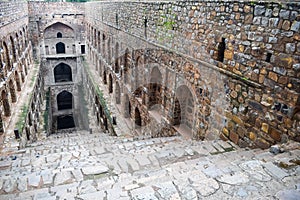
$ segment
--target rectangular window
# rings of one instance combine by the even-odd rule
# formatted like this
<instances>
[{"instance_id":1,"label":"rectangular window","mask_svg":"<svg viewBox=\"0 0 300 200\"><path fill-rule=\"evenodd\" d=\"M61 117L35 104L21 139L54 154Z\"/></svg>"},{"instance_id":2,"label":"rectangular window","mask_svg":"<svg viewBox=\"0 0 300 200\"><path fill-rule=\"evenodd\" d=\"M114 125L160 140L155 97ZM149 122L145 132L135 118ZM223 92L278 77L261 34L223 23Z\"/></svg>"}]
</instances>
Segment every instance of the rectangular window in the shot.
<instances>
[{"instance_id":1,"label":"rectangular window","mask_svg":"<svg viewBox=\"0 0 300 200\"><path fill-rule=\"evenodd\" d=\"M85 45L81 45L81 54L85 54Z\"/></svg>"}]
</instances>

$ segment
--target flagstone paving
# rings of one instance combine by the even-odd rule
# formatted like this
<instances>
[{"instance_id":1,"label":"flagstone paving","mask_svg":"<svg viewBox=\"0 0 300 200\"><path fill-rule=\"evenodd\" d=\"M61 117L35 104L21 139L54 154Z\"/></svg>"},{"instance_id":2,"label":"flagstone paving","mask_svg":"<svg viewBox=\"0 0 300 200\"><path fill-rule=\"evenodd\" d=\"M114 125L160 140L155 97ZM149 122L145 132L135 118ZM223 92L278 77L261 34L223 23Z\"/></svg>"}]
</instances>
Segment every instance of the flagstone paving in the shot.
<instances>
[{"instance_id":1,"label":"flagstone paving","mask_svg":"<svg viewBox=\"0 0 300 200\"><path fill-rule=\"evenodd\" d=\"M68 134L52 135L45 140L34 143L26 148L2 155L0 159L0 200L19 199L25 200L33 199L50 200L65 199L80 200L103 199L109 200L144 199L184 199L188 200L207 199L300 199L300 143L293 143L286 145L285 152L275 155L266 150L253 150L241 149L230 142L219 141L199 141L185 140L180 137L160 138L152 138L141 140L110 136L104 133L90 133L83 131Z\"/></svg>"}]
</instances>

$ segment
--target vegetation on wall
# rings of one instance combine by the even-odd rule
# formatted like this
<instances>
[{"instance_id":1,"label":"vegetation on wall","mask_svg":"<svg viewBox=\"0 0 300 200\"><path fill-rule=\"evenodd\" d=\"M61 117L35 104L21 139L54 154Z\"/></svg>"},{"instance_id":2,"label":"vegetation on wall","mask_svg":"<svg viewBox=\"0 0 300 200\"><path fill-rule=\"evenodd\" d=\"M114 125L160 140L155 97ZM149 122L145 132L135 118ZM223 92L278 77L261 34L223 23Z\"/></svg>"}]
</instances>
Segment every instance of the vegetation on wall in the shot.
<instances>
[{"instance_id":1,"label":"vegetation on wall","mask_svg":"<svg viewBox=\"0 0 300 200\"><path fill-rule=\"evenodd\" d=\"M28 112L28 107L26 104L22 106L20 116L19 114L19 118L16 124L16 129L18 129L20 133L22 133L25 126L25 123Z\"/></svg>"},{"instance_id":2,"label":"vegetation on wall","mask_svg":"<svg viewBox=\"0 0 300 200\"><path fill-rule=\"evenodd\" d=\"M94 88L95 88L97 95L99 98L104 113L110 122L112 123L112 119L110 111L108 107L102 91L101 91L99 87L95 82L87 65L88 65L84 60L83 64L86 69L88 73L88 77L89 77L92 83Z\"/></svg>"}]
</instances>

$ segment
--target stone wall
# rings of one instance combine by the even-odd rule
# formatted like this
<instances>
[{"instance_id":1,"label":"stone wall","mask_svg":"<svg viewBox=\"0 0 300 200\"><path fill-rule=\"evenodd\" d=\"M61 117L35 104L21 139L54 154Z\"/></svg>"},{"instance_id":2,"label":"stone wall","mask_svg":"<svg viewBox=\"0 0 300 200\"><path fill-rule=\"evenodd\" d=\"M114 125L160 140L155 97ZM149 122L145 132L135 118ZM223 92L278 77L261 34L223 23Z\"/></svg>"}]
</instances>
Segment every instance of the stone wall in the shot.
<instances>
[{"instance_id":1,"label":"stone wall","mask_svg":"<svg viewBox=\"0 0 300 200\"><path fill-rule=\"evenodd\" d=\"M84 16L84 4L80 3L56 2L29 2L28 4L30 27L30 34L32 42L36 52L36 56L40 54L38 47L40 46L39 42L43 40L44 36L44 32L45 28L58 22L60 22L70 27L74 30L76 30L75 40L80 44L80 42L84 41L84 28L83 24ZM40 52L43 54L44 51Z\"/></svg>"},{"instance_id":2,"label":"stone wall","mask_svg":"<svg viewBox=\"0 0 300 200\"><path fill-rule=\"evenodd\" d=\"M1 1L0 4L0 14L1 12L0 19L0 26L2 26L7 25L11 23L19 20L23 18L27 18L28 17L28 13L27 2L22 0L11 0L9 1Z\"/></svg>"},{"instance_id":3,"label":"stone wall","mask_svg":"<svg viewBox=\"0 0 300 200\"><path fill-rule=\"evenodd\" d=\"M266 148L271 144L284 141L288 138L299 139L299 108L300 104L299 91L300 34L299 3L271 2L241 2L231 1L223 2L211 0L207 1L133 2L94 2L86 3L86 21L88 25L87 37L90 47L89 55L100 72L106 71L105 76L111 71L115 71L116 64L114 55L117 48L120 60L125 56L126 48L130 50L131 67L136 68L138 60L134 53L140 49L145 60L154 60L158 65L163 66L164 83L168 83L168 88L164 88L163 99L166 124L172 125L172 119L174 112L177 86L184 84L189 88L193 96L195 104L194 110L193 137L197 138L212 137L228 138L241 146L249 146ZM138 82L134 72L129 75L129 79L133 79L130 90L135 89ZM148 63L144 61L145 74L136 69L142 80L147 77ZM118 70L112 75L115 82L124 81L124 76L120 78ZM147 120L147 113L142 118ZM122 85L122 92L126 94Z\"/></svg>"},{"instance_id":4,"label":"stone wall","mask_svg":"<svg viewBox=\"0 0 300 200\"><path fill-rule=\"evenodd\" d=\"M67 127L72 126L73 121L77 129L87 128L85 121L86 117L80 114L84 105L82 101L81 94L79 87L82 87L81 70L81 64L82 48L85 44L84 36L85 32L84 25L84 4L79 3L53 2L29 2L29 15L31 39L34 45L34 52L36 57L41 60L42 64L41 71L45 81L45 89L49 91L49 105L51 108L49 116L50 122L49 134L65 129L65 122L71 122Z\"/></svg>"},{"instance_id":5,"label":"stone wall","mask_svg":"<svg viewBox=\"0 0 300 200\"><path fill-rule=\"evenodd\" d=\"M0 18L0 85L1 100L0 119L0 134L6 144L7 142L13 134L13 129L17 129L22 134L25 129L24 127L38 126L39 117L32 120L27 120L28 116L31 111L30 106L30 102L20 102L20 96L24 90L26 80L28 80L28 75L31 71L33 66L32 47L28 34L28 14L27 3L24 1L1 1L0 4L1 13ZM36 132L31 131L27 137L32 139L33 138L31 134L35 134ZM15 108L17 104L25 104L19 109ZM36 108L32 107L32 112L36 112ZM38 98L33 99L34 104ZM35 95L39 95L38 91ZM20 112L22 116L18 116ZM22 135L26 138L26 134ZM28 125L29 122L32 125Z\"/></svg>"}]
</instances>

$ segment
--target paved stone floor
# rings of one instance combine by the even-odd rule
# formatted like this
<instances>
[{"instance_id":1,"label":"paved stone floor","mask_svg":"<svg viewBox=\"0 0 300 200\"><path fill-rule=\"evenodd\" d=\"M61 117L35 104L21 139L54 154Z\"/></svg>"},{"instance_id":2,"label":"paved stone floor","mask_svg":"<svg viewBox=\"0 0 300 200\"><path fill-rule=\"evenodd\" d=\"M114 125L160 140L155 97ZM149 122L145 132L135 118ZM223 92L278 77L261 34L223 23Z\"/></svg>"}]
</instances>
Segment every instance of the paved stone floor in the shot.
<instances>
[{"instance_id":1,"label":"paved stone floor","mask_svg":"<svg viewBox=\"0 0 300 200\"><path fill-rule=\"evenodd\" d=\"M25 200L30 199L52 200L63 199L82 199L86 200L97 199L115 200L138 199L184 199L188 200L207 199L300 199L300 148L299 143L293 143L286 145L285 152L275 155L266 150L254 150L240 149L230 142L218 141L198 141L184 140L180 137L162 138L135 140L129 138L109 136L96 130L91 134L81 131L50 136L45 140L34 143L23 149L1 155L0 162L0 200L19 199Z\"/></svg>"}]
</instances>

